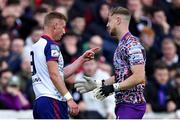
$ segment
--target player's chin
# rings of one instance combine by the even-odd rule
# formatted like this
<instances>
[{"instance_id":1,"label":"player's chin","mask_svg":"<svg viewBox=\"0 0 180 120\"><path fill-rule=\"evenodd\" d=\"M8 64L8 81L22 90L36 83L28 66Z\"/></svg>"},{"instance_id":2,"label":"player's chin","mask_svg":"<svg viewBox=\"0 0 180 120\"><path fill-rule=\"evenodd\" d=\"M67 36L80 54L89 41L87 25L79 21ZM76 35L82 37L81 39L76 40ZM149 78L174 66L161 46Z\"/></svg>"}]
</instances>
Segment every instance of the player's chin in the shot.
<instances>
[{"instance_id":1,"label":"player's chin","mask_svg":"<svg viewBox=\"0 0 180 120\"><path fill-rule=\"evenodd\" d=\"M59 35L58 37L58 41L60 41L63 35Z\"/></svg>"}]
</instances>

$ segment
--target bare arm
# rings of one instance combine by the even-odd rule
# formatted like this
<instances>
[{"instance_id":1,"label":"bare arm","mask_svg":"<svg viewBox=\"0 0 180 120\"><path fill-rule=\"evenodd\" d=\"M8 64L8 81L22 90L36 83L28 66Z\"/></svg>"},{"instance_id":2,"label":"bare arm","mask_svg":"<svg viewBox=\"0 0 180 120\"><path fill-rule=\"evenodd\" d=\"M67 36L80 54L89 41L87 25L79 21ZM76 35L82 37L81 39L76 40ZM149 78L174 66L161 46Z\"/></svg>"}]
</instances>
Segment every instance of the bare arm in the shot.
<instances>
[{"instance_id":1,"label":"bare arm","mask_svg":"<svg viewBox=\"0 0 180 120\"><path fill-rule=\"evenodd\" d=\"M120 90L126 90L132 88L137 85L143 83L145 83L145 72L144 67L145 69L144 65L135 65L131 67L131 69L133 73L130 77L123 81L124 82L119 83L119 86Z\"/></svg>"},{"instance_id":2,"label":"bare arm","mask_svg":"<svg viewBox=\"0 0 180 120\"><path fill-rule=\"evenodd\" d=\"M55 61L49 61L47 62L49 74L52 81L54 85L61 94L62 95L66 98L68 106L69 106L70 110L70 114L75 115L77 115L79 111L78 108L77 104L74 102L72 97L68 91L62 78L59 73L58 68L58 63Z\"/></svg>"},{"instance_id":3,"label":"bare arm","mask_svg":"<svg viewBox=\"0 0 180 120\"><path fill-rule=\"evenodd\" d=\"M99 48L93 48L89 50L88 50L81 56L75 61L73 63L69 65L64 68L64 75L65 79L69 77L74 73L75 73L78 68L86 61L93 59L94 57L95 51L96 53Z\"/></svg>"},{"instance_id":4,"label":"bare arm","mask_svg":"<svg viewBox=\"0 0 180 120\"><path fill-rule=\"evenodd\" d=\"M55 61L48 61L47 64L50 77L54 85L57 89L63 96L67 93L68 93L68 91L62 78L59 73L58 68L58 63Z\"/></svg>"},{"instance_id":5,"label":"bare arm","mask_svg":"<svg viewBox=\"0 0 180 120\"><path fill-rule=\"evenodd\" d=\"M117 86L121 89L118 90L126 90L132 88L137 85L143 83L145 83L145 74L144 65L135 65L131 67L131 70L133 73L130 77L120 83L115 83L116 84L120 84ZM105 85L110 85L114 84L115 81L115 76L110 77L109 79L105 80Z\"/></svg>"},{"instance_id":6,"label":"bare arm","mask_svg":"<svg viewBox=\"0 0 180 120\"><path fill-rule=\"evenodd\" d=\"M115 76L111 76L110 78L105 80L104 84L106 85L110 85L114 84L115 80Z\"/></svg>"},{"instance_id":7,"label":"bare arm","mask_svg":"<svg viewBox=\"0 0 180 120\"><path fill-rule=\"evenodd\" d=\"M131 69L133 73L130 77L123 81L119 83L115 83L111 85L106 85L99 88L95 91L95 97L100 100L102 100L113 93L113 92L117 91L126 90L132 88L137 85L143 83L145 83L145 76L144 65L133 65L131 68Z\"/></svg>"},{"instance_id":8,"label":"bare arm","mask_svg":"<svg viewBox=\"0 0 180 120\"><path fill-rule=\"evenodd\" d=\"M82 56L81 55L78 59L71 64L65 67L64 70L64 75L65 79L69 77L74 73L75 73L76 70L83 64L84 60Z\"/></svg>"}]
</instances>

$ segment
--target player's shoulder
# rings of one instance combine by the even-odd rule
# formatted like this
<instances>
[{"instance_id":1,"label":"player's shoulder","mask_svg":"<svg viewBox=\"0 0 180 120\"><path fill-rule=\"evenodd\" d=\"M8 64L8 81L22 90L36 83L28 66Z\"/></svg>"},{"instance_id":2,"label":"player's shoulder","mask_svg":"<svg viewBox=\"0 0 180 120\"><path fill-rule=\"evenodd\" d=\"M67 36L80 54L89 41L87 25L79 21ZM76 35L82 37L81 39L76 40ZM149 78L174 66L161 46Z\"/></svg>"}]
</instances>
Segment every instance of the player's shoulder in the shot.
<instances>
[{"instance_id":1,"label":"player's shoulder","mask_svg":"<svg viewBox=\"0 0 180 120\"><path fill-rule=\"evenodd\" d=\"M48 36L43 35L43 37L42 35L40 39L44 44L45 42L45 50L56 50L60 51L59 45L54 41L49 38Z\"/></svg>"},{"instance_id":2,"label":"player's shoulder","mask_svg":"<svg viewBox=\"0 0 180 120\"><path fill-rule=\"evenodd\" d=\"M32 45L34 46L45 46L47 43L48 42L44 39L40 37L38 41L37 42Z\"/></svg>"},{"instance_id":3,"label":"player's shoulder","mask_svg":"<svg viewBox=\"0 0 180 120\"><path fill-rule=\"evenodd\" d=\"M142 46L140 41L138 37L131 35L127 42L126 41L126 45L127 49L131 49L134 48L132 49L136 48L137 50L137 48L144 49L144 47Z\"/></svg>"}]
</instances>

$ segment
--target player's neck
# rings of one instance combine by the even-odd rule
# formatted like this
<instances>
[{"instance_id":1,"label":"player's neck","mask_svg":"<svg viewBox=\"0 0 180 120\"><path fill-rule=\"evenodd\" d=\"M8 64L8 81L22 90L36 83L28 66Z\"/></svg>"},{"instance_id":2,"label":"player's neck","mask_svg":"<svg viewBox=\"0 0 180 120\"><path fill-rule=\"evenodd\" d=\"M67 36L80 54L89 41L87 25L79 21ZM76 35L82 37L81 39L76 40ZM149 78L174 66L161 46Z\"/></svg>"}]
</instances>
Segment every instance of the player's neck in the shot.
<instances>
[{"instance_id":1,"label":"player's neck","mask_svg":"<svg viewBox=\"0 0 180 120\"><path fill-rule=\"evenodd\" d=\"M118 40L121 40L124 36L125 34L129 32L128 28L127 30L126 28L125 30L119 31L119 33L117 37L118 37Z\"/></svg>"},{"instance_id":2,"label":"player's neck","mask_svg":"<svg viewBox=\"0 0 180 120\"><path fill-rule=\"evenodd\" d=\"M45 35L49 37L50 38L52 38L50 39L54 41L55 39L54 40L53 35L48 32L44 32L43 35Z\"/></svg>"}]
</instances>

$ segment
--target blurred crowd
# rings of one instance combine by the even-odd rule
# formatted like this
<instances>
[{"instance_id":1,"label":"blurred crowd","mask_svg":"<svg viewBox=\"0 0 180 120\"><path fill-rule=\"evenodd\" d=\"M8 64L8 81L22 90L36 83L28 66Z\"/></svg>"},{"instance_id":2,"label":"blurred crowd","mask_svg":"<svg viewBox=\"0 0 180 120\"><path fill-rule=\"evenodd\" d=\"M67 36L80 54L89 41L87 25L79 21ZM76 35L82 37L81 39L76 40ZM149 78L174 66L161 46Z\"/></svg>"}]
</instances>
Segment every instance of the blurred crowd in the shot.
<instances>
[{"instance_id":1,"label":"blurred crowd","mask_svg":"<svg viewBox=\"0 0 180 120\"><path fill-rule=\"evenodd\" d=\"M112 63L113 59L113 54L119 41L111 37L106 30L106 25L110 8L114 6L122 6L128 8L132 15L129 29L131 33L139 38L146 51L146 80L147 82L144 94L147 102L147 112L173 112L180 108L180 13L180 0L0 0L0 109L4 109L23 110L32 108L34 97L31 78L31 59L30 55L31 47L41 36L43 33L43 21L45 16L48 12L55 11L62 13L69 19L66 28L66 33L60 41L60 48L64 58L65 66L71 63L79 57L85 50L96 47L101 48L94 60L84 63L80 69L72 76L66 80L66 84L70 90L75 100L78 104L80 109L80 114L74 118L114 118L114 97L112 96L101 102L94 99L92 92L81 95L72 87L76 80L81 80L84 75L92 77L99 80L106 79L112 75L113 75L113 67Z\"/></svg>"}]
</instances>

